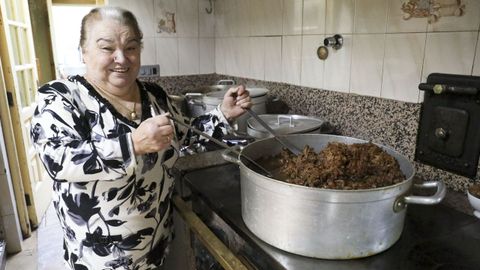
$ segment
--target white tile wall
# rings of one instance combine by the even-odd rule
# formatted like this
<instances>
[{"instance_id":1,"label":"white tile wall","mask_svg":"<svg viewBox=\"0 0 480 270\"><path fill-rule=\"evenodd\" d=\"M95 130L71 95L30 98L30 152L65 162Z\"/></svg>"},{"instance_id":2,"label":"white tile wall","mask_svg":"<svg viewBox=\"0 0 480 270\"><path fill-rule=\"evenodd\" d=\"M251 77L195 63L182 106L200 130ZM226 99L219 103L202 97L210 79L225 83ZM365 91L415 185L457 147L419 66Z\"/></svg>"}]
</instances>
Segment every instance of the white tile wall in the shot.
<instances>
[{"instance_id":1,"label":"white tile wall","mask_svg":"<svg viewBox=\"0 0 480 270\"><path fill-rule=\"evenodd\" d=\"M472 71L475 49L478 37L478 32L446 32L442 33L428 33L425 50L425 57L423 66L422 81L425 81L428 75L433 72L437 72L461 74L470 75Z\"/></svg>"},{"instance_id":2,"label":"white tile wall","mask_svg":"<svg viewBox=\"0 0 480 270\"><path fill-rule=\"evenodd\" d=\"M371 96L380 96L382 83L382 79L385 38L385 34L368 34L366 35L355 35L353 39L353 49L351 73L350 92L362 95Z\"/></svg>"},{"instance_id":3,"label":"white tile wall","mask_svg":"<svg viewBox=\"0 0 480 270\"><path fill-rule=\"evenodd\" d=\"M354 22L354 33L385 33L387 14L387 1L383 0L356 0Z\"/></svg>"},{"instance_id":4,"label":"white tile wall","mask_svg":"<svg viewBox=\"0 0 480 270\"><path fill-rule=\"evenodd\" d=\"M196 38L179 38L178 41L179 68L179 75L193 75L199 73L199 40Z\"/></svg>"},{"instance_id":5,"label":"white tile wall","mask_svg":"<svg viewBox=\"0 0 480 270\"><path fill-rule=\"evenodd\" d=\"M353 33L353 28L355 5L355 0L327 0L326 9L326 33L331 34L338 34L336 33L344 34Z\"/></svg>"},{"instance_id":6,"label":"white tile wall","mask_svg":"<svg viewBox=\"0 0 480 270\"><path fill-rule=\"evenodd\" d=\"M326 8L326 0L304 0L303 19L303 34L325 34Z\"/></svg>"},{"instance_id":7,"label":"white tile wall","mask_svg":"<svg viewBox=\"0 0 480 270\"><path fill-rule=\"evenodd\" d=\"M177 8L176 21L177 33L179 37L198 37L198 21L199 15L198 0L177 0Z\"/></svg>"},{"instance_id":8,"label":"white tile wall","mask_svg":"<svg viewBox=\"0 0 480 270\"><path fill-rule=\"evenodd\" d=\"M199 63L200 67L199 73L202 74L206 74L215 73L215 39L211 38L200 38L199 41L199 50L200 54Z\"/></svg>"},{"instance_id":9,"label":"white tile wall","mask_svg":"<svg viewBox=\"0 0 480 270\"><path fill-rule=\"evenodd\" d=\"M154 37L148 37L143 39L143 47L141 55L141 64L144 65L152 65L157 64L156 49L156 38Z\"/></svg>"},{"instance_id":10,"label":"white tile wall","mask_svg":"<svg viewBox=\"0 0 480 270\"><path fill-rule=\"evenodd\" d=\"M303 0L283 0L284 5L283 16L283 35L297 35L302 34L302 24L303 4Z\"/></svg>"},{"instance_id":11,"label":"white tile wall","mask_svg":"<svg viewBox=\"0 0 480 270\"><path fill-rule=\"evenodd\" d=\"M325 37L324 35L304 35L302 45L302 58L301 81L301 85L316 88L323 88L323 81L324 69L325 61L318 58L317 53L318 44L322 44Z\"/></svg>"},{"instance_id":12,"label":"white tile wall","mask_svg":"<svg viewBox=\"0 0 480 270\"><path fill-rule=\"evenodd\" d=\"M325 60L324 73L324 88L335 91L344 92L349 92L350 80L351 61L352 51L352 35L343 35L344 44L342 48L338 50L329 49L329 57Z\"/></svg>"},{"instance_id":13,"label":"white tile wall","mask_svg":"<svg viewBox=\"0 0 480 270\"><path fill-rule=\"evenodd\" d=\"M281 82L282 80L282 37L266 37L265 40L265 81Z\"/></svg>"},{"instance_id":14,"label":"white tile wall","mask_svg":"<svg viewBox=\"0 0 480 270\"><path fill-rule=\"evenodd\" d=\"M226 39L224 38L216 38L215 41L215 72L218 74L226 74L226 53L225 55Z\"/></svg>"},{"instance_id":15,"label":"white tile wall","mask_svg":"<svg viewBox=\"0 0 480 270\"><path fill-rule=\"evenodd\" d=\"M215 37L215 14L213 9L211 14L208 14L206 9L210 9L210 3L214 4L212 3L214 2L207 0L199 0L199 11L198 9L199 17L199 36L202 37Z\"/></svg>"},{"instance_id":16,"label":"white tile wall","mask_svg":"<svg viewBox=\"0 0 480 270\"><path fill-rule=\"evenodd\" d=\"M251 37L249 41L249 46L250 64L249 71L247 77L259 80L264 80L265 78L265 37Z\"/></svg>"},{"instance_id":17,"label":"white tile wall","mask_svg":"<svg viewBox=\"0 0 480 270\"><path fill-rule=\"evenodd\" d=\"M300 85L301 58L302 40L302 36L283 36L282 45L282 81L288 83L296 85Z\"/></svg>"},{"instance_id":18,"label":"white tile wall","mask_svg":"<svg viewBox=\"0 0 480 270\"><path fill-rule=\"evenodd\" d=\"M137 16L145 34L144 48L142 58L144 64L160 64L161 76L214 73L313 87L411 102L421 102L417 84L425 80L428 73L439 72L480 75L479 29L480 25L480 0L463 0L463 13L455 11L455 0L448 6L442 6L437 21L410 15L403 5L407 0L215 0L213 14L208 14L205 9L210 7L209 0L143 0L139 1L111 0L110 4L123 6L132 10ZM316 59L316 51L325 38L334 34L343 34L344 46L339 50L329 49L329 57L323 61ZM157 33L158 21L167 12L175 13L177 33Z\"/></svg>"},{"instance_id":19,"label":"white tile wall","mask_svg":"<svg viewBox=\"0 0 480 270\"><path fill-rule=\"evenodd\" d=\"M162 38L156 40L156 49L157 61L160 66L160 76L174 76L179 74L179 67L178 44L178 38Z\"/></svg>"},{"instance_id":20,"label":"white tile wall","mask_svg":"<svg viewBox=\"0 0 480 270\"><path fill-rule=\"evenodd\" d=\"M415 33L403 34L387 34L385 42L385 55L383 73L382 88L381 97L409 102L417 102L420 92L418 89L418 85L421 81L422 68L424 51L426 37L426 33Z\"/></svg>"}]
</instances>

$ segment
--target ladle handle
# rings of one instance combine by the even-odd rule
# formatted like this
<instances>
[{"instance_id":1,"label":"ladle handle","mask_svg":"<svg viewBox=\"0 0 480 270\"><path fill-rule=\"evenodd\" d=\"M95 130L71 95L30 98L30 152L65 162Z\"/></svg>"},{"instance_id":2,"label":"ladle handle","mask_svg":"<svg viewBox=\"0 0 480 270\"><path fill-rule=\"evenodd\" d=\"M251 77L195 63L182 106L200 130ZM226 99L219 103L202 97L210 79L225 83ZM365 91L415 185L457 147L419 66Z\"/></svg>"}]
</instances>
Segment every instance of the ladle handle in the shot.
<instances>
[{"instance_id":1,"label":"ladle handle","mask_svg":"<svg viewBox=\"0 0 480 270\"><path fill-rule=\"evenodd\" d=\"M246 156L241 154L242 153L232 147L229 146L225 143L201 131L190 125L186 124L181 121L170 115L165 116L175 122L175 123L191 130L195 133L197 134L205 137L222 147L229 150L238 155L238 157L242 156L252 164L264 172L265 176L272 177L272 174L262 166L252 159Z\"/></svg>"}]
</instances>

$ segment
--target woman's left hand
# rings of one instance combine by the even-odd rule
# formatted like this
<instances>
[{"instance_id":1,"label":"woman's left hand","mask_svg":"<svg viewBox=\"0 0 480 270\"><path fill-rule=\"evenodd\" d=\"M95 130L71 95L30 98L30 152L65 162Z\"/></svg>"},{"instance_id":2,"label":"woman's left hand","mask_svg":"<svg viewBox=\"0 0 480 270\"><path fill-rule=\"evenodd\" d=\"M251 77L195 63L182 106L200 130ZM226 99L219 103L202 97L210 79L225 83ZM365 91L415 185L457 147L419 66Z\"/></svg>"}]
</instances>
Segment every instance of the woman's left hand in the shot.
<instances>
[{"instance_id":1,"label":"woman's left hand","mask_svg":"<svg viewBox=\"0 0 480 270\"><path fill-rule=\"evenodd\" d=\"M251 108L252 106L251 98L248 91L243 85L238 86L230 88L225 94L220 108L223 114L229 122L238 117L244 113L246 108Z\"/></svg>"}]
</instances>

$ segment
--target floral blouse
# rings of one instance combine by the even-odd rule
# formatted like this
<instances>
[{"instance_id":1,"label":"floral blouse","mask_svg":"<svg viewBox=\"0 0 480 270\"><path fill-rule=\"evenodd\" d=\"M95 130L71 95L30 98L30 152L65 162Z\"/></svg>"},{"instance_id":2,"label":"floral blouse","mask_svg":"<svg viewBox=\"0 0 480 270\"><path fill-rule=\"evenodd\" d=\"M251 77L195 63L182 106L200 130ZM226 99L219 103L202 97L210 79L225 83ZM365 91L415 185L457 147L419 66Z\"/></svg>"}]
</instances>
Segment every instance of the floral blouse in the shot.
<instances>
[{"instance_id":1,"label":"floral blouse","mask_svg":"<svg viewBox=\"0 0 480 270\"><path fill-rule=\"evenodd\" d=\"M175 126L175 137L170 147L160 152L135 156L130 133L135 130L139 124L124 117L80 75L64 80L53 81L41 87L38 91L38 106L35 110L31 128L31 138L47 172L54 181L54 195L53 202L64 233L64 258L67 265L73 270L100 269L153 269L162 264L173 234L171 197L173 188L173 177L170 170L179 156L179 146L197 143L202 138L179 126ZM141 93L142 111L142 121L151 117L151 107L158 114L168 112L178 119L183 119L190 124L173 105L164 91L156 84L137 81ZM209 134L217 137L226 133L229 128L227 121L219 110L215 110L194 120L191 124Z\"/></svg>"}]
</instances>

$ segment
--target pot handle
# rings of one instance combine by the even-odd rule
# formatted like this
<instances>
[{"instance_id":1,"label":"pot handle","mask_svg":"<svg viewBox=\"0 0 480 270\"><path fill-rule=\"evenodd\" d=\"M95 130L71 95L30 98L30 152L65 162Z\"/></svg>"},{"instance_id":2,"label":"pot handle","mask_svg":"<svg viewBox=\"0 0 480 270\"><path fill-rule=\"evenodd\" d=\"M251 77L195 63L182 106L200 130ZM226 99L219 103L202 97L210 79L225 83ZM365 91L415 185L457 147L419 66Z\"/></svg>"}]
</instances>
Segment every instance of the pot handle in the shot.
<instances>
[{"instance_id":1,"label":"pot handle","mask_svg":"<svg viewBox=\"0 0 480 270\"><path fill-rule=\"evenodd\" d=\"M226 79L224 80L219 80L217 83L217 85L235 85L235 81L231 79Z\"/></svg>"},{"instance_id":2,"label":"pot handle","mask_svg":"<svg viewBox=\"0 0 480 270\"><path fill-rule=\"evenodd\" d=\"M240 160L238 156L235 157L234 154L234 152L228 149L227 149L223 151L222 152L221 156L222 154L223 159L229 162L234 163L238 165L242 164L241 163Z\"/></svg>"},{"instance_id":3,"label":"pot handle","mask_svg":"<svg viewBox=\"0 0 480 270\"><path fill-rule=\"evenodd\" d=\"M446 195L446 187L443 181L438 181L426 182L419 184L414 184L414 188L437 188L436 193L431 196L406 196L397 198L394 204L394 211L397 212L403 210L407 204L415 204L432 205L440 203Z\"/></svg>"}]
</instances>

